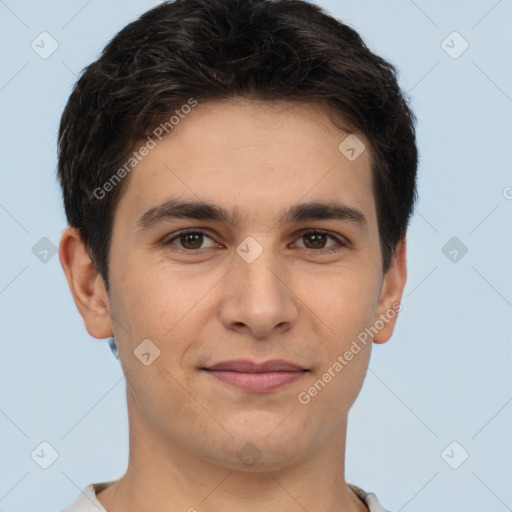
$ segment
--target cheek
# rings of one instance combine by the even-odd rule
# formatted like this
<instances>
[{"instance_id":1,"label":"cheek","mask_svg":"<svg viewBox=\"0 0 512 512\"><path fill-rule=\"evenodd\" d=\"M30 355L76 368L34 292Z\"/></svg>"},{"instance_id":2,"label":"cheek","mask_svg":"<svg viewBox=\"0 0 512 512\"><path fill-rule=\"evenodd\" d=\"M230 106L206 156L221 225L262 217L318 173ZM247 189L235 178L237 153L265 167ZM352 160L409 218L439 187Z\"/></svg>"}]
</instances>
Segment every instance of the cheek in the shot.
<instances>
[{"instance_id":1,"label":"cheek","mask_svg":"<svg viewBox=\"0 0 512 512\"><path fill-rule=\"evenodd\" d=\"M129 258L124 259L113 274L112 284L116 287L115 296L121 299L114 305L117 313L125 318L131 324L132 328L145 336L151 334L156 337L166 332L165 327L170 328L174 317L179 317L181 309L183 309L186 298L187 289L183 287L176 276L176 272L165 272L165 266L159 261L152 261L150 257L134 254Z\"/></svg>"},{"instance_id":2,"label":"cheek","mask_svg":"<svg viewBox=\"0 0 512 512\"><path fill-rule=\"evenodd\" d=\"M301 297L305 297L305 302L318 317L329 329L330 333L340 340L345 340L356 335L373 321L377 309L380 287L380 280L370 266L365 268L343 268L336 272L323 276L317 276L313 279L303 280Z\"/></svg>"},{"instance_id":3,"label":"cheek","mask_svg":"<svg viewBox=\"0 0 512 512\"><path fill-rule=\"evenodd\" d=\"M129 373L125 372L127 385L132 399L136 401L136 407L132 409L133 413L141 416L136 421L142 421L142 415L151 426L172 437L180 439L180 443L189 444L200 436L209 437L211 426L200 404L190 393L180 377L176 377L173 371L168 369L169 364L160 357L149 367L133 367ZM195 446L189 446L192 451Z\"/></svg>"},{"instance_id":4,"label":"cheek","mask_svg":"<svg viewBox=\"0 0 512 512\"><path fill-rule=\"evenodd\" d=\"M346 420L347 414L355 401L362 387L368 366L371 348L370 344L355 346L350 341L338 339L332 348L329 359L312 377L309 383L300 389L296 399L295 408L301 413L303 430L312 432L312 437L318 442L327 441L342 425ZM350 361L346 356L350 353ZM322 421L318 422L319 417Z\"/></svg>"},{"instance_id":5,"label":"cheek","mask_svg":"<svg viewBox=\"0 0 512 512\"><path fill-rule=\"evenodd\" d=\"M194 347L201 336L201 330L208 318L205 309L209 303L209 298L204 293L214 285L209 283L210 277L203 279L192 279L164 260L152 261L147 257L124 261L124 271L118 271L114 296L119 299L113 305L112 313L125 328L118 329L120 337L120 357L125 360L127 369L133 369L138 373L146 368L140 368L141 364L133 355L143 340L148 339L157 347L153 349L158 356L152 364L153 370L145 373L153 380L160 381L164 387L173 382L168 372L172 371L173 375L181 381L183 380L182 369L183 359L187 351ZM203 313L204 318L197 317Z\"/></svg>"}]
</instances>

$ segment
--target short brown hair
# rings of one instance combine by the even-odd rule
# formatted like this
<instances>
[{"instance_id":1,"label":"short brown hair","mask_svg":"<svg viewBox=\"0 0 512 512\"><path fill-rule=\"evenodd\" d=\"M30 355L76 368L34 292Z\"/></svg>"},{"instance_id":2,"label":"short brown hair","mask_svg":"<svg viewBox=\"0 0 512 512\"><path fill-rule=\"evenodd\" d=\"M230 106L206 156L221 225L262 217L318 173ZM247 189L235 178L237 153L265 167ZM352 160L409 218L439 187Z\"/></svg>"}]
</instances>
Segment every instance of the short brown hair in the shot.
<instances>
[{"instance_id":1,"label":"short brown hair","mask_svg":"<svg viewBox=\"0 0 512 512\"><path fill-rule=\"evenodd\" d=\"M129 157L137 142L147 137L155 127L191 98L200 102L237 97L265 100L320 101L349 121L353 130L364 135L371 144L373 181L384 273L388 271L396 244L405 235L416 198L417 151L415 137L415 117L398 85L396 69L388 62L370 51L356 31L332 17L319 7L302 0L176 0L158 5L121 30L105 47L99 59L84 69L71 94L61 118L58 143L58 172L68 224L78 229L93 263L108 287L108 258L115 210L128 179L124 179L100 200L93 192L107 182Z\"/></svg>"}]
</instances>

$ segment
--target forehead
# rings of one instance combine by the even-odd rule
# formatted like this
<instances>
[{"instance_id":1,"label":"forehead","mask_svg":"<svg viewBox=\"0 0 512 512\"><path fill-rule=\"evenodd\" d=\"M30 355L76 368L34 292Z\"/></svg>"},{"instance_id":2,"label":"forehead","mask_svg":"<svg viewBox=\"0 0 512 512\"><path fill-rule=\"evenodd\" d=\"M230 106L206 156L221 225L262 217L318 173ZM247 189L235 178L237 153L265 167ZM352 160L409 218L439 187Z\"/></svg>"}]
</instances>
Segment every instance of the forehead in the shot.
<instances>
[{"instance_id":1,"label":"forehead","mask_svg":"<svg viewBox=\"0 0 512 512\"><path fill-rule=\"evenodd\" d=\"M133 170L117 209L124 219L133 223L147 210L167 201L170 196L195 201L203 201L239 211L241 215L250 212L251 218L264 216L272 211L281 212L287 203L296 203L303 199L309 202L322 199L344 203L350 207L372 209L373 201L370 147L365 138L358 134L357 159L347 158L345 143L349 134L339 122L333 125L333 117L321 104L277 101L224 101L199 104L189 114L182 116L171 132L160 140L154 139L155 145Z\"/></svg>"}]
</instances>

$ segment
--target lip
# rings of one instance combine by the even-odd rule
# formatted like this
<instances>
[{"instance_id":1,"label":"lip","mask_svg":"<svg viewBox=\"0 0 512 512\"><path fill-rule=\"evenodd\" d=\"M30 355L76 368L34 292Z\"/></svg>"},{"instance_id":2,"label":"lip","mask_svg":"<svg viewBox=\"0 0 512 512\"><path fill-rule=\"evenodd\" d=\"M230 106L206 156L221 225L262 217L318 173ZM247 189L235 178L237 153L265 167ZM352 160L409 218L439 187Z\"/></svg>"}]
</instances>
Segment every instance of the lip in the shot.
<instances>
[{"instance_id":1,"label":"lip","mask_svg":"<svg viewBox=\"0 0 512 512\"><path fill-rule=\"evenodd\" d=\"M279 372L300 371L304 371L305 369L295 364L282 360L270 360L258 363L248 360L231 360L229 361L220 362L212 366L206 367L207 370L222 371L230 371L248 373Z\"/></svg>"},{"instance_id":2,"label":"lip","mask_svg":"<svg viewBox=\"0 0 512 512\"><path fill-rule=\"evenodd\" d=\"M272 360L259 363L246 360L232 360L218 363L212 366L203 369L217 379L245 391L260 393L273 391L290 384L300 378L309 371L297 365L283 360Z\"/></svg>"}]
</instances>

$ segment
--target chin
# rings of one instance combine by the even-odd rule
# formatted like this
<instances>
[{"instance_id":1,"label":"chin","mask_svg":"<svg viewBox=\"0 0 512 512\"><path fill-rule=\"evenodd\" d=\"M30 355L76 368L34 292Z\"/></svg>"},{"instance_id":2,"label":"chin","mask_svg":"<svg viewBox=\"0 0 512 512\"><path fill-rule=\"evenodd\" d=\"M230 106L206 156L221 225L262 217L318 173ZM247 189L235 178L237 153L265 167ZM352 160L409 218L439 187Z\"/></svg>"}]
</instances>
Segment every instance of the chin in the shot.
<instances>
[{"instance_id":1,"label":"chin","mask_svg":"<svg viewBox=\"0 0 512 512\"><path fill-rule=\"evenodd\" d=\"M219 440L219 444L211 451L208 457L214 463L235 471L262 472L275 471L291 466L305 456L308 449L308 437L302 426L286 424L281 414L277 422L275 415L267 421L260 415L259 420L254 416L254 423L226 429L233 435L232 439L226 436ZM313 445L309 449L314 450ZM210 449L214 448L210 444Z\"/></svg>"}]
</instances>

